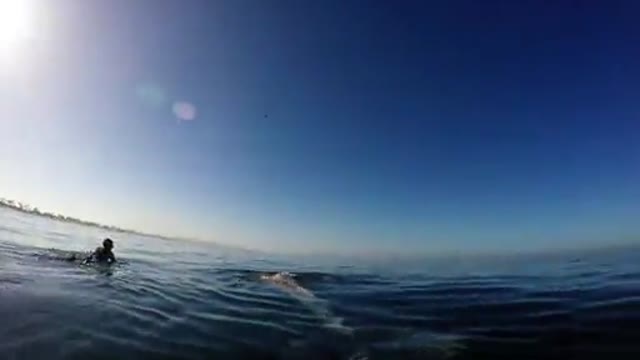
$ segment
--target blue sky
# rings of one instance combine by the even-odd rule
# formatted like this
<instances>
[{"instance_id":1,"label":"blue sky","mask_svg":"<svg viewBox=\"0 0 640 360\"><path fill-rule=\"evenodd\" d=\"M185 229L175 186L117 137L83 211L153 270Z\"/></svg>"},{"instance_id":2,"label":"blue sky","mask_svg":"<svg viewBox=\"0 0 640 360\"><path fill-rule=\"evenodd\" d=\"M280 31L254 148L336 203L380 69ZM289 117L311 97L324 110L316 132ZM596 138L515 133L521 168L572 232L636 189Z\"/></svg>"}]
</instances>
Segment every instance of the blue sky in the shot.
<instances>
[{"instance_id":1,"label":"blue sky","mask_svg":"<svg viewBox=\"0 0 640 360\"><path fill-rule=\"evenodd\" d=\"M595 2L449 1L436 2L340 1L61 1L32 1L30 35L0 53L0 196L17 199L69 215L151 232L279 251L415 252L525 250L628 242L640 233L636 218L640 211L640 109L639 24L634 16L640 8L635 2ZM195 108L195 119L179 120L172 109L179 101Z\"/></svg>"}]
</instances>

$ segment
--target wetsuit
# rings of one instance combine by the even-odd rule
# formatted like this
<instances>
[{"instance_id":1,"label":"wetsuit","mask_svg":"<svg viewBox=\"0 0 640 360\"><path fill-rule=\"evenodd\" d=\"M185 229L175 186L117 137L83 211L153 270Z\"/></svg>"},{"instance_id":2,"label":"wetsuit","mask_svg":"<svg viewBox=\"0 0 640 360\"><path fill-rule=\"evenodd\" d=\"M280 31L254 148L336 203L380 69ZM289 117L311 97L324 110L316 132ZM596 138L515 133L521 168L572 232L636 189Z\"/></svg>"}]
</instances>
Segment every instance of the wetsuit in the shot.
<instances>
[{"instance_id":1,"label":"wetsuit","mask_svg":"<svg viewBox=\"0 0 640 360\"><path fill-rule=\"evenodd\" d=\"M116 260L114 255L112 251L108 250L103 247L99 247L87 258L86 262L112 263L116 261Z\"/></svg>"}]
</instances>

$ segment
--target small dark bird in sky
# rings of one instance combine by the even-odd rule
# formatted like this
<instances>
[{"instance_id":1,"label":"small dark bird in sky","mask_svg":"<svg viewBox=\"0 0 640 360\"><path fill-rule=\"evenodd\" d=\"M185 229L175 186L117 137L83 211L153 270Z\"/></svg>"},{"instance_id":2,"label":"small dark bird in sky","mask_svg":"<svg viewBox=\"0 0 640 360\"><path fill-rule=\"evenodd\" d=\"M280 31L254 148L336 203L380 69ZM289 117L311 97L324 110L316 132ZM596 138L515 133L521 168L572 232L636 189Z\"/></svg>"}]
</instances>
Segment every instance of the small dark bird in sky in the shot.
<instances>
[{"instance_id":1,"label":"small dark bird in sky","mask_svg":"<svg viewBox=\"0 0 640 360\"><path fill-rule=\"evenodd\" d=\"M268 114L266 114L265 113L264 118L268 118Z\"/></svg>"}]
</instances>

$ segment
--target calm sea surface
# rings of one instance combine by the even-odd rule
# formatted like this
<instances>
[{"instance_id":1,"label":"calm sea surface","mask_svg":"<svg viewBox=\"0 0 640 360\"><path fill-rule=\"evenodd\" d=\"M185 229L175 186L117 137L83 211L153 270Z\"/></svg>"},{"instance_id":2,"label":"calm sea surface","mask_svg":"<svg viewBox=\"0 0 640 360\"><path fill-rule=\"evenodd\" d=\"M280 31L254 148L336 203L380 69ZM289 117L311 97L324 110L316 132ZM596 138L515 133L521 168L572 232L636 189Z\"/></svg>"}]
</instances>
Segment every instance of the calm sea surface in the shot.
<instances>
[{"instance_id":1,"label":"calm sea surface","mask_svg":"<svg viewBox=\"0 0 640 360\"><path fill-rule=\"evenodd\" d=\"M546 256L432 260L378 263L349 260L274 257L204 244L166 240L120 233L60 222L0 207L0 359L410 359L640 359L640 251L628 248L623 251ZM93 250L104 236L114 237L119 264L108 268L63 260L73 253Z\"/></svg>"}]
</instances>

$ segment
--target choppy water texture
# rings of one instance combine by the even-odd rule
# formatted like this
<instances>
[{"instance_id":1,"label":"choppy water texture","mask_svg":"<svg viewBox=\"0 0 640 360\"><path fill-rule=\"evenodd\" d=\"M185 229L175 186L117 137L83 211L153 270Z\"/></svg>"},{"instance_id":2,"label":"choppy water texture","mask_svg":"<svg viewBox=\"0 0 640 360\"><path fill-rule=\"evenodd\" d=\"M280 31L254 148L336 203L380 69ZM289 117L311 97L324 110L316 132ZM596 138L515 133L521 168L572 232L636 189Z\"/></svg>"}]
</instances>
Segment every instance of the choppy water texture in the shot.
<instances>
[{"instance_id":1,"label":"choppy water texture","mask_svg":"<svg viewBox=\"0 0 640 360\"><path fill-rule=\"evenodd\" d=\"M638 250L567 256L478 259L471 261L461 259L435 260L409 263L330 265L309 259L275 259L262 255L195 243L163 240L128 234L108 234L103 230L55 221L0 208L0 359L366 359L640 359L640 258ZM123 261L110 269L61 260L76 251L93 250L103 236L112 236L116 241L116 255Z\"/></svg>"}]
</instances>

